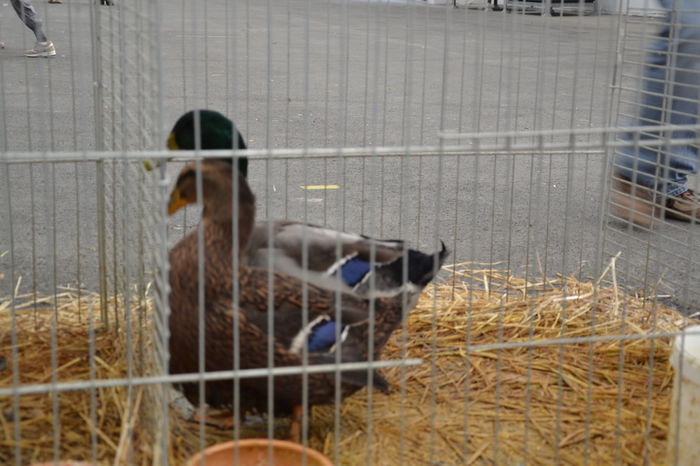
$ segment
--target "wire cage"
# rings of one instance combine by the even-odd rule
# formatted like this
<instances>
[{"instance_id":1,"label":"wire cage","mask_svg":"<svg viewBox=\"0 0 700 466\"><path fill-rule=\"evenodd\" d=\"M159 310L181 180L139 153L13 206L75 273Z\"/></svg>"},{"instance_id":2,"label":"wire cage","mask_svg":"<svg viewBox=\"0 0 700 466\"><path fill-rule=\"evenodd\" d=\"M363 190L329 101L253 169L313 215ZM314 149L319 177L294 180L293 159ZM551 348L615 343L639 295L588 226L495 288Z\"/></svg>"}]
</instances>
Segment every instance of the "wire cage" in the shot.
<instances>
[{"instance_id":1,"label":"wire cage","mask_svg":"<svg viewBox=\"0 0 700 466\"><path fill-rule=\"evenodd\" d=\"M177 2L119 1L110 6L68 1L62 6L35 5L57 50L56 58L20 60L17 55L31 44L7 42L0 63L0 464L83 461L93 464L183 464L212 444L246 438L284 438L297 429L302 464L323 464L314 449L336 464L496 464L683 463L688 446L670 432L685 425L670 413L686 399L673 378L684 365L672 356L672 340L697 321L697 226L671 221L641 229L613 212L610 185L618 154L645 148L671 154L677 147L697 146L697 124L685 125L682 138L674 121L634 121L643 106L645 55L662 22L658 16L605 15L539 16L417 2L330 0ZM234 194L245 182L255 195L256 220L285 219L322 226L333 263L319 293L309 268L320 253L312 233L304 232L294 250L303 272L290 278L284 263L266 259L264 285L244 287L236 254L222 253L234 264L222 275L233 335L230 361L216 365L208 343L219 335L209 327L173 355L178 290L169 273L178 267L169 254L188 234L195 234L192 311L200 328L209 317L205 251L212 245L200 221L210 183L205 175L213 160L244 156L249 160L246 181L232 181ZM419 298L404 289L388 299L378 279L367 279L367 292L377 298L361 302L369 329L360 358L347 358L334 344L324 364L311 364L306 341L318 326L316 295L329 301L341 322L347 299L341 269L357 257L342 255L343 232L406 242L409 248L431 254L445 246L450 256ZM204 138L191 150L167 151L163 148L175 121L187 110L212 108L233 119L249 147L226 146L203 152ZM271 268L299 299L302 349L297 364L274 363L275 330L285 329ZM257 293L266 297L259 347L242 338L251 309L236 306ZM169 216L172 191L185 167L193 168L195 205ZM303 386L299 413L277 415L273 401L297 382ZM265 380L267 409L245 413L250 380ZM222 407L203 396L205 383L226 383L233 402ZM400 321L387 343L376 330L384 321L385 298ZM318 374L327 374L332 395L314 407L312 387ZM367 387L345 397L343 376L362 372ZM22 23L3 17L2 35L25 37ZM245 464L245 444L225 456L226 464ZM194 370L172 370L189 353L199 358ZM261 462L271 464L282 453L265 442ZM371 242L368 271L380 263L380 242ZM410 252L402 250L401 280L409 279ZM196 383L200 402L181 393L186 383ZM265 223L260 237L269 242L274 228ZM233 425L211 425L209 412ZM252 364L255 353L265 354L268 364ZM337 325L334 340L353 327ZM238 180L235 162L227 169L231 180ZM386 379L389 393L377 391Z\"/></svg>"}]
</instances>

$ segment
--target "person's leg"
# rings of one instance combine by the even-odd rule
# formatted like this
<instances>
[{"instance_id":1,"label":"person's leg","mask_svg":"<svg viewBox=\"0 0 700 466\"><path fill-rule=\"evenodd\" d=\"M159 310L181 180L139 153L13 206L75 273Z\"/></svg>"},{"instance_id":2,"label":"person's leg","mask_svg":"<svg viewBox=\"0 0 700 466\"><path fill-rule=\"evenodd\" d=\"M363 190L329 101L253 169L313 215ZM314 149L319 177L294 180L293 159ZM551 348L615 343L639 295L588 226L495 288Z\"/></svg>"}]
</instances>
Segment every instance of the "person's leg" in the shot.
<instances>
[{"instance_id":1,"label":"person's leg","mask_svg":"<svg viewBox=\"0 0 700 466\"><path fill-rule=\"evenodd\" d=\"M37 42L33 48L25 52L25 56L30 57L48 57L57 55L53 43L47 37L43 29L42 23L36 11L32 5L30 0L11 0L13 7L26 26L34 32Z\"/></svg>"},{"instance_id":2,"label":"person's leg","mask_svg":"<svg viewBox=\"0 0 700 466\"><path fill-rule=\"evenodd\" d=\"M27 27L33 31L38 42L45 42L49 40L44 32L42 23L36 11L32 5L30 0L11 0L12 5L18 15Z\"/></svg>"},{"instance_id":3,"label":"person's leg","mask_svg":"<svg viewBox=\"0 0 700 466\"><path fill-rule=\"evenodd\" d=\"M645 147L643 143L621 149L615 155L613 168L614 174L611 195L611 213L620 218L628 220L640 226L650 227L654 218L658 212L655 190L658 178L659 158L659 148ZM671 28L671 16L669 12L665 19L665 23L654 40L647 48L646 60L642 78L642 95L636 120L620 122L621 126L651 126L661 124L662 118L663 99L665 89L668 40ZM640 140L660 137L659 133L646 133L639 136ZM629 140L633 137L631 133L623 136ZM662 3L667 3L671 0L662 0Z\"/></svg>"},{"instance_id":4,"label":"person's leg","mask_svg":"<svg viewBox=\"0 0 700 466\"><path fill-rule=\"evenodd\" d=\"M666 16L664 25L657 35L656 39L648 46L642 80L642 94L639 106L638 119L621 123L626 126L649 126L662 124L663 119L664 97L666 93L665 84L667 80L667 73L669 38L672 18L670 12ZM642 144L631 147L625 147L616 154L615 161L615 169L616 173L640 185L650 188L656 188L659 163L659 149L646 147ZM640 136L640 139L654 139L661 136L657 133L648 133ZM667 0L661 3L667 3L671 0ZM630 134L625 137L631 138Z\"/></svg>"},{"instance_id":5,"label":"person's leg","mask_svg":"<svg viewBox=\"0 0 700 466\"><path fill-rule=\"evenodd\" d=\"M700 0L676 0L674 14L677 18L671 31L672 43L670 50L675 52L669 58L671 68L668 72L671 102L666 104L669 113L665 120L674 125L692 125L698 122L698 106L700 79ZM696 145L674 146L668 149L669 154L662 182L667 181L666 186L658 186L671 197L678 196L687 190L687 175L697 173L698 165L698 154ZM672 138L695 138L695 131L683 130L672 133Z\"/></svg>"},{"instance_id":6,"label":"person's leg","mask_svg":"<svg viewBox=\"0 0 700 466\"><path fill-rule=\"evenodd\" d=\"M664 125L669 124L688 125L697 123L700 76L700 14L688 11L700 12L700 0L661 0L662 5L669 10L664 26L648 49L643 78L643 92L638 119L630 124L642 126ZM644 140L661 138L667 135L651 131L640 136L640 144L622 150L615 158L615 174L613 186L612 213L643 226L649 226L654 215L660 211L660 205L666 205L668 217L684 220L695 219L700 203L695 193L687 189L687 175L698 171L697 148L692 145L674 146L663 148L644 147ZM675 131L671 136L675 138L695 138L695 131Z\"/></svg>"}]
</instances>

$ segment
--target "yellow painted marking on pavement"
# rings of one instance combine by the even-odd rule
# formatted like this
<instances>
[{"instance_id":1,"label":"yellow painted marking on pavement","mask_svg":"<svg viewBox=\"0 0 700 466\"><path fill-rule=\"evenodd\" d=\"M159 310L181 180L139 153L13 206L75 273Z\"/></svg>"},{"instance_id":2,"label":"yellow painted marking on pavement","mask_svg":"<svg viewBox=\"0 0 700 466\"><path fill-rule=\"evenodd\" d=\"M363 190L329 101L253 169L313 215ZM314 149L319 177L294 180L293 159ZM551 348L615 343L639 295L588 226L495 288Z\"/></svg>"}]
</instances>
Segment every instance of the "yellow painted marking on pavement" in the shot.
<instances>
[{"instance_id":1,"label":"yellow painted marking on pavement","mask_svg":"<svg viewBox=\"0 0 700 466\"><path fill-rule=\"evenodd\" d=\"M301 189L310 190L323 190L338 189L341 187L338 185L301 185L300 187Z\"/></svg>"},{"instance_id":2,"label":"yellow painted marking on pavement","mask_svg":"<svg viewBox=\"0 0 700 466\"><path fill-rule=\"evenodd\" d=\"M180 38L227 38L227 36L226 35L214 34L210 34L206 35L201 33L179 33L181 34L176 34L173 36Z\"/></svg>"}]
</instances>

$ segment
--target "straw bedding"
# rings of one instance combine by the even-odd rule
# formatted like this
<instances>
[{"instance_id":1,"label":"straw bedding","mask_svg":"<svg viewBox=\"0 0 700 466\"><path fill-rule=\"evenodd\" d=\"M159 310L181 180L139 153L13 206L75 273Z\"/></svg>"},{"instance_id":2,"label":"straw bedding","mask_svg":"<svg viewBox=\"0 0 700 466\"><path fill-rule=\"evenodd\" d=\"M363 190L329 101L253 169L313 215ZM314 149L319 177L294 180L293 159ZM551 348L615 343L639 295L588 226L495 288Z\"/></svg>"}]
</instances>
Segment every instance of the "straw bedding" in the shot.
<instances>
[{"instance_id":1,"label":"straw bedding","mask_svg":"<svg viewBox=\"0 0 700 466\"><path fill-rule=\"evenodd\" d=\"M14 418L14 397L0 397L0 464L14 464L17 444L21 448L22 464L53 460L54 432L59 432L60 459L89 460L93 458L91 436L93 432L96 438L94 455L98 460L118 463L124 461L136 436L132 431L143 397L143 388L134 388L129 397L125 387L68 391L54 397L47 394L25 395L19 397L19 422ZM124 377L127 372L126 329L113 324L108 331L99 322L98 298L88 294L78 295L73 291L56 294L55 304L57 313L48 308L35 310L30 296L18 296L15 301L23 304L16 305L16 340L18 360L18 381L22 384L43 384L53 382L51 367L51 347L54 340L56 349L56 382L79 381L114 378ZM6 361L4 370L0 372L0 387L13 386L12 339L12 323L9 300L0 301L0 356ZM136 348L143 342L143 333L132 328L130 335L134 350L131 365L134 370L139 364ZM95 361L92 371L89 363L91 335L94 342ZM37 306L50 306L54 298L44 298L37 301ZM53 416L55 404L58 410L58 418ZM19 424L19 439L15 436Z\"/></svg>"},{"instance_id":2,"label":"straw bedding","mask_svg":"<svg viewBox=\"0 0 700 466\"><path fill-rule=\"evenodd\" d=\"M557 459L566 464L582 464L587 456L590 464L609 464L618 460L626 464L638 464L647 458L651 464L664 463L673 371L669 363L670 343L668 339L616 341L494 350L474 350L466 357L466 339L473 345L588 336L641 335L652 331L674 331L693 323L676 312L640 298L623 295L615 286L599 287L572 279L533 284L484 270L457 273L461 282L487 284L479 289L462 284L438 286L433 294L425 294L409 318L405 356L425 359L423 366L387 370L383 372L396 389L392 395L373 394L372 409L368 410L366 392L346 401L342 407L342 435L339 441L339 461L344 464L360 464L370 459L377 464L395 464L398 458L409 464L553 464ZM316 424L326 421L325 435L313 445L333 456L332 409L323 409L316 412ZM399 358L402 354L402 335L392 338L384 357ZM372 428L368 436L367 422L371 413Z\"/></svg>"},{"instance_id":3,"label":"straw bedding","mask_svg":"<svg viewBox=\"0 0 700 466\"><path fill-rule=\"evenodd\" d=\"M623 294L616 286L566 279L533 284L491 271L462 267L456 273L456 282L438 285L422 297L418 307L410 315L405 332L396 332L385 351L385 359L395 359L404 356L425 360L421 366L383 370L394 390L390 395L361 391L341 404L340 437L335 445L333 407L317 407L312 412L310 444L341 464L492 464L550 464L558 459L564 464L580 464L588 457L590 464L664 462L672 380L669 339L645 339L482 350L477 346L500 342L523 342L586 336L642 335L654 331L675 331L694 322L650 300ZM152 430L139 414L149 410L150 397L141 389L114 388L97 390L93 424L89 391L64 392L58 397L61 459L91 460L91 427L96 431L96 456L99 462L149 464L156 452ZM73 293L58 298L58 380L89 380L89 323L86 297L79 304ZM17 313L17 338L21 383L50 383L51 311ZM49 394L20 397L20 441L23 462L53 460L52 398ZM102 330L95 316L95 378L123 377L126 373L126 328ZM180 464L200 447L200 425L186 421L170 410L171 449L168 453L171 464ZM11 397L0 398L0 465L14 461L15 437ZM0 387L12 386L11 338L8 302L0 303L0 356L7 359L7 367L0 371ZM206 426L205 444L230 440L233 433ZM467 351L467 343L477 347Z\"/></svg>"}]
</instances>

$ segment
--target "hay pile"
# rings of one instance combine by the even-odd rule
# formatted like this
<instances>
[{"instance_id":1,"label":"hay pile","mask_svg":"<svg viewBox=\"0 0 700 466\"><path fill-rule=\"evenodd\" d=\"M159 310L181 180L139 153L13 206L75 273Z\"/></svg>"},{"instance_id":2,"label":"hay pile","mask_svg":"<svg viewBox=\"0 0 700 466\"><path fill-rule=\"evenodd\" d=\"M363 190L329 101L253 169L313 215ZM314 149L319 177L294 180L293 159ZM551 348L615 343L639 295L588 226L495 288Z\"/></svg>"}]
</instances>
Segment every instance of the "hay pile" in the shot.
<instances>
[{"instance_id":1,"label":"hay pile","mask_svg":"<svg viewBox=\"0 0 700 466\"><path fill-rule=\"evenodd\" d=\"M19 396L19 439L15 437L16 424L13 412L13 397L0 397L0 464L14 464L16 444L21 448L22 464L53 460L54 432L59 432L58 439L61 459L122 463L133 457L135 444L140 440L133 432L143 400L144 388L133 388L130 398L125 387L94 389L94 405L90 390L65 391L58 395L59 418L53 417L54 397L46 394L26 395ZM17 314L16 330L20 384L43 384L52 382L51 359L52 337L52 322L56 329L57 382L78 381L89 381L91 376L89 363L91 327L93 331L95 358L93 379L121 378L127 373L126 330L123 324L119 329L113 324L108 332L100 323L98 297L88 294L78 295L74 290L60 293L55 298L56 313L46 308L36 310L31 296L17 296L15 301ZM13 379L10 300L2 300L0 304L0 356L5 362L5 368L0 373L0 388L13 386ZM44 298L36 301L36 306L51 306L54 298ZM142 333L136 330L132 334L135 349ZM139 353L134 351L134 368L139 364ZM93 432L95 436L94 453L91 446Z\"/></svg>"},{"instance_id":2,"label":"hay pile","mask_svg":"<svg viewBox=\"0 0 700 466\"><path fill-rule=\"evenodd\" d=\"M372 393L370 436L368 432L368 397L364 390L342 403L338 464L362 464L371 459L375 464L478 464L553 463L580 464L587 455L591 464L619 462L637 464L646 457L652 464L664 461L672 378L669 362L669 339L615 341L521 348L467 350L467 338L472 345L594 335L645 334L651 330L674 331L693 323L671 310L640 298L624 295L615 287L601 287L571 279L535 284L487 271L460 269L455 286L446 283L425 294L409 318L405 345L401 331L393 336L385 353L386 358L414 357L425 359L421 366L383 370L395 390L389 395ZM150 464L154 454L154 430L130 414L152 410L142 389L134 388L129 402L125 387L96 390L96 455L98 462ZM78 302L73 293L58 298L58 380L85 380L89 378L87 299ZM50 382L50 311L27 311L18 314L18 340L22 383ZM53 459L52 399L49 395L21 396L20 415L22 463ZM91 460L90 392L76 391L59 395L61 459ZM96 332L96 379L126 376L125 329ZM201 446L199 426L170 411L170 464L181 464ZM335 460L333 407L318 407L312 412L310 445ZM0 398L0 464L13 463L15 444L11 397ZM7 359L7 369L0 371L0 387L12 386L12 375L9 316L0 301L0 355ZM233 433L206 426L204 444L230 440Z\"/></svg>"},{"instance_id":3,"label":"hay pile","mask_svg":"<svg viewBox=\"0 0 700 466\"><path fill-rule=\"evenodd\" d=\"M621 294L615 287L600 287L572 279L535 284L483 270L457 272L461 282L488 284L480 289L469 288L463 283L445 284L424 295L409 319L405 356L425 359L423 366L383 371L395 389L391 395L373 394L371 438L367 434L368 413L366 391L343 403L338 463L343 464L364 464L369 458L377 464L553 464L557 459L566 464L581 464L587 456L591 464L639 464L647 459L652 464L664 463L672 381L669 339L614 341L509 349L474 349L467 359L466 340L472 345L590 336L639 335L651 332L675 331L693 323L674 311L645 300ZM333 458L334 450L332 409L317 409L314 420L318 432L326 431L311 444ZM402 336L395 333L385 353L386 358L402 357Z\"/></svg>"}]
</instances>

